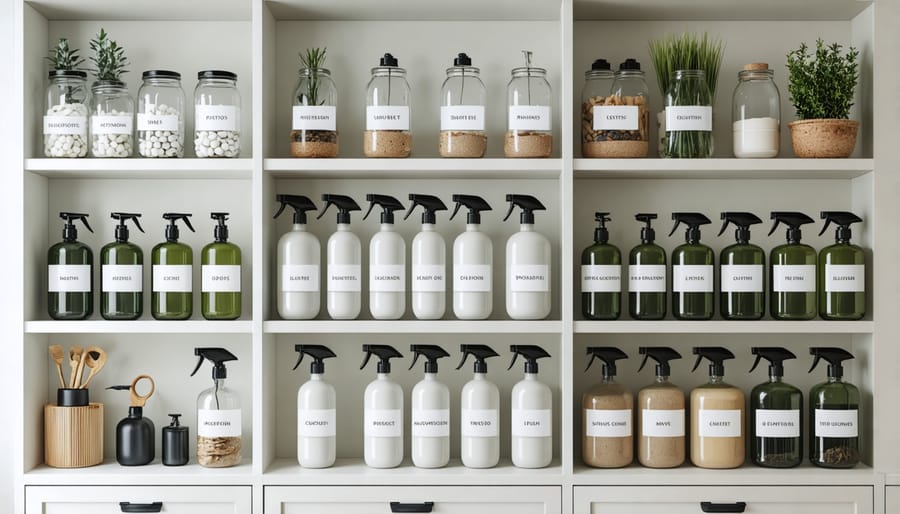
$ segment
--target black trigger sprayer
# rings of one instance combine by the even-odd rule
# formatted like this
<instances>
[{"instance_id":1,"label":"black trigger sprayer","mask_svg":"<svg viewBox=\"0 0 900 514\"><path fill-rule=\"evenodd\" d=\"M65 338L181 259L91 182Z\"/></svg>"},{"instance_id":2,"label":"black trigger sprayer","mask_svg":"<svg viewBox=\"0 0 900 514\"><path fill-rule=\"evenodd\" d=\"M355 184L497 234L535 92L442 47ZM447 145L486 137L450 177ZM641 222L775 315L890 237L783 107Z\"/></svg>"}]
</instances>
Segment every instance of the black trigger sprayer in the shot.
<instances>
[{"instance_id":1,"label":"black trigger sprayer","mask_svg":"<svg viewBox=\"0 0 900 514\"><path fill-rule=\"evenodd\" d=\"M410 351L414 353L414 358L408 370L412 370L420 355L424 355L426 359L425 366L425 374L434 374L438 372L438 359L445 357L449 357L449 353L439 346L435 345L421 344L410 344Z\"/></svg>"},{"instance_id":2,"label":"black trigger sprayer","mask_svg":"<svg viewBox=\"0 0 900 514\"><path fill-rule=\"evenodd\" d=\"M509 208L503 220L504 222L509 218L513 211L517 206L521 209L520 218L520 224L525 225L534 225L534 210L546 210L546 208L538 199L531 195L513 194L506 194L506 201L510 203Z\"/></svg>"},{"instance_id":3,"label":"black trigger sprayer","mask_svg":"<svg viewBox=\"0 0 900 514\"><path fill-rule=\"evenodd\" d=\"M467 224L481 224L481 212L492 210L490 205L482 198L474 195L454 194L452 200L456 205L449 219L452 220L459 211L461 206L465 206L469 211L467 215Z\"/></svg>"},{"instance_id":4,"label":"black trigger sprayer","mask_svg":"<svg viewBox=\"0 0 900 514\"><path fill-rule=\"evenodd\" d=\"M595 359L602 360L602 376L604 380L609 380L615 377L617 373L616 365L616 361L622 359L628 359L628 355L618 348L612 347L588 347L586 353L590 357L585 372L589 370Z\"/></svg>"},{"instance_id":5,"label":"black trigger sprayer","mask_svg":"<svg viewBox=\"0 0 900 514\"><path fill-rule=\"evenodd\" d=\"M73 242L77 241L77 229L73 221L78 220L82 222L89 231L93 233L93 230L88 223L87 219L89 214L82 213L60 212L58 216L66 222L63 229L63 241L68 242Z\"/></svg>"},{"instance_id":6,"label":"black trigger sprayer","mask_svg":"<svg viewBox=\"0 0 900 514\"><path fill-rule=\"evenodd\" d=\"M165 232L165 237L167 242L178 242L180 234L176 221L182 221L192 232L196 232L190 221L191 213L177 213L169 212L163 214L162 218L170 222L166 227Z\"/></svg>"},{"instance_id":7,"label":"black trigger sprayer","mask_svg":"<svg viewBox=\"0 0 900 514\"><path fill-rule=\"evenodd\" d=\"M424 211L422 215L422 224L436 224L436 211L447 210L446 206L441 199L435 196L423 194L416 194L410 193L407 198L412 202L406 214L403 219L406 220L413 212L417 206L422 206Z\"/></svg>"},{"instance_id":8,"label":"black trigger sprayer","mask_svg":"<svg viewBox=\"0 0 900 514\"><path fill-rule=\"evenodd\" d=\"M493 349L486 345L474 344L460 344L460 350L462 354L462 358L459 364L456 368L458 371L464 365L469 355L473 356L475 360L474 367L474 373L487 373L487 368L486 359L491 357L500 356Z\"/></svg>"},{"instance_id":9,"label":"black trigger sprayer","mask_svg":"<svg viewBox=\"0 0 900 514\"><path fill-rule=\"evenodd\" d=\"M296 344L294 348L299 355L298 359L292 370L296 370L301 363L305 355L309 355L312 359L310 366L310 374L324 374L324 359L336 357L336 354L330 349L324 345L304 344Z\"/></svg>"},{"instance_id":10,"label":"black trigger sprayer","mask_svg":"<svg viewBox=\"0 0 900 514\"><path fill-rule=\"evenodd\" d=\"M524 370L525 374L537 374L539 369L537 360L541 358L547 358L551 355L539 346L533 345L511 345L510 350L514 356L507 370L511 369L520 354L526 360Z\"/></svg>"},{"instance_id":11,"label":"black trigger sprayer","mask_svg":"<svg viewBox=\"0 0 900 514\"><path fill-rule=\"evenodd\" d=\"M119 243L129 242L129 230L126 221L131 220L142 233L145 233L139 222L141 214L139 213L112 212L110 215L111 218L118 221L118 223L115 228L115 241Z\"/></svg>"},{"instance_id":12,"label":"black trigger sprayer","mask_svg":"<svg viewBox=\"0 0 900 514\"><path fill-rule=\"evenodd\" d=\"M337 211L337 224L350 224L351 220L350 211L361 211L361 209L354 199L348 196L333 194L322 194L321 199L326 205L315 219L319 219L325 214L331 205L335 205Z\"/></svg>"},{"instance_id":13,"label":"black trigger sprayer","mask_svg":"<svg viewBox=\"0 0 900 514\"><path fill-rule=\"evenodd\" d=\"M273 217L274 220L279 217L288 205L294 209L293 220L293 224L296 225L300 224L304 226L307 222L307 218L306 211L318 210L312 200L305 196L299 195L278 194L275 199L280 203L280 207Z\"/></svg>"},{"instance_id":14,"label":"black trigger sprayer","mask_svg":"<svg viewBox=\"0 0 900 514\"><path fill-rule=\"evenodd\" d=\"M669 377L671 372L670 361L682 358L681 354L669 347L639 347L639 353L644 356L639 368L638 373L642 370L651 357L656 363L655 375L658 377Z\"/></svg>"},{"instance_id":15,"label":"black trigger sprayer","mask_svg":"<svg viewBox=\"0 0 900 514\"><path fill-rule=\"evenodd\" d=\"M394 211L406 209L396 198L388 195L374 194L367 194L366 199L370 204L369 208L363 217L364 221L372 211L376 204L382 208L382 212L380 216L380 224L394 224Z\"/></svg>"}]
</instances>

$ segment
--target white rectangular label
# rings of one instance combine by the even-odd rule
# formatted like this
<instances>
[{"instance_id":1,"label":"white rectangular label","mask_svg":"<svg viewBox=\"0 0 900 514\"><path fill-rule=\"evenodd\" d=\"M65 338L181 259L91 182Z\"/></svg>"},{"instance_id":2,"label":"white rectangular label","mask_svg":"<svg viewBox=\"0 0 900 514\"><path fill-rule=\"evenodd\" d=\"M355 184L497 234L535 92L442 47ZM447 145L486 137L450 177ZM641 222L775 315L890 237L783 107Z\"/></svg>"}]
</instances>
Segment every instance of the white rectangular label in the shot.
<instances>
[{"instance_id":1,"label":"white rectangular label","mask_svg":"<svg viewBox=\"0 0 900 514\"><path fill-rule=\"evenodd\" d=\"M463 105L455 106L441 106L441 130L472 131L485 131L485 106Z\"/></svg>"},{"instance_id":2,"label":"white rectangular label","mask_svg":"<svg viewBox=\"0 0 900 514\"><path fill-rule=\"evenodd\" d=\"M742 433L741 420L741 410L717 410L701 409L699 412L699 431L701 437L741 437Z\"/></svg>"},{"instance_id":3,"label":"white rectangular label","mask_svg":"<svg viewBox=\"0 0 900 514\"><path fill-rule=\"evenodd\" d=\"M413 409L411 422L412 426L411 432L414 437L449 437L450 433L450 414L448 409Z\"/></svg>"},{"instance_id":4,"label":"white rectangular label","mask_svg":"<svg viewBox=\"0 0 900 514\"><path fill-rule=\"evenodd\" d=\"M239 293L241 290L241 265L203 265L201 268L201 292L235 292Z\"/></svg>"},{"instance_id":5,"label":"white rectangular label","mask_svg":"<svg viewBox=\"0 0 900 514\"><path fill-rule=\"evenodd\" d=\"M815 433L816 437L842 438L851 438L858 437L858 410L837 410L815 409Z\"/></svg>"},{"instance_id":6,"label":"white rectangular label","mask_svg":"<svg viewBox=\"0 0 900 514\"><path fill-rule=\"evenodd\" d=\"M403 422L402 410L398 409L364 409L364 435L367 437L403 437L403 432L402 428Z\"/></svg>"},{"instance_id":7,"label":"white rectangular label","mask_svg":"<svg viewBox=\"0 0 900 514\"><path fill-rule=\"evenodd\" d=\"M118 265L110 264L101 266L102 276L101 286L102 292L134 292L139 293L143 291L143 265Z\"/></svg>"},{"instance_id":8,"label":"white rectangular label","mask_svg":"<svg viewBox=\"0 0 900 514\"><path fill-rule=\"evenodd\" d=\"M581 290L583 293L604 292L621 292L621 266L617 265L581 265Z\"/></svg>"},{"instance_id":9,"label":"white rectangular label","mask_svg":"<svg viewBox=\"0 0 900 514\"><path fill-rule=\"evenodd\" d=\"M552 437L552 409L512 409L511 420L511 432L512 436L525 437Z\"/></svg>"},{"instance_id":10,"label":"white rectangular label","mask_svg":"<svg viewBox=\"0 0 900 514\"><path fill-rule=\"evenodd\" d=\"M282 265L282 292L318 292L320 289L320 266L316 265Z\"/></svg>"},{"instance_id":11,"label":"white rectangular label","mask_svg":"<svg viewBox=\"0 0 900 514\"><path fill-rule=\"evenodd\" d=\"M87 136L87 116L43 116L43 122L44 128L43 133L49 135L76 135Z\"/></svg>"},{"instance_id":12,"label":"white rectangular label","mask_svg":"<svg viewBox=\"0 0 900 514\"><path fill-rule=\"evenodd\" d=\"M152 292L192 292L192 265L152 265Z\"/></svg>"},{"instance_id":13,"label":"white rectangular label","mask_svg":"<svg viewBox=\"0 0 900 514\"><path fill-rule=\"evenodd\" d=\"M371 292L404 292L406 283L405 276L405 265L371 265L369 272L369 287Z\"/></svg>"},{"instance_id":14,"label":"white rectangular label","mask_svg":"<svg viewBox=\"0 0 900 514\"><path fill-rule=\"evenodd\" d=\"M235 131L239 130L240 123L239 119L239 109L233 105L195 105L195 130L206 131Z\"/></svg>"},{"instance_id":15,"label":"white rectangular label","mask_svg":"<svg viewBox=\"0 0 900 514\"><path fill-rule=\"evenodd\" d=\"M613 130L632 131L639 130L639 106L593 106L593 130Z\"/></svg>"},{"instance_id":16,"label":"white rectangular label","mask_svg":"<svg viewBox=\"0 0 900 514\"><path fill-rule=\"evenodd\" d=\"M311 130L336 131L336 106L323 106L293 106L292 117L292 130Z\"/></svg>"},{"instance_id":17,"label":"white rectangular label","mask_svg":"<svg viewBox=\"0 0 900 514\"><path fill-rule=\"evenodd\" d=\"M816 292L816 265L774 265L772 273L773 275L773 292Z\"/></svg>"},{"instance_id":18,"label":"white rectangular label","mask_svg":"<svg viewBox=\"0 0 900 514\"><path fill-rule=\"evenodd\" d=\"M508 279L511 291L516 292L550 292L549 265L512 265Z\"/></svg>"},{"instance_id":19,"label":"white rectangular label","mask_svg":"<svg viewBox=\"0 0 900 514\"><path fill-rule=\"evenodd\" d=\"M327 283L328 291L345 292L361 292L361 265L334 265L328 264L327 269L328 279Z\"/></svg>"},{"instance_id":20,"label":"white rectangular label","mask_svg":"<svg viewBox=\"0 0 900 514\"><path fill-rule=\"evenodd\" d=\"M714 271L712 265L673 265L673 292L697 292L710 293L714 291Z\"/></svg>"},{"instance_id":21,"label":"white rectangular label","mask_svg":"<svg viewBox=\"0 0 900 514\"><path fill-rule=\"evenodd\" d=\"M179 127L179 117L176 115L155 115L143 113L137 113L137 131L178 131Z\"/></svg>"},{"instance_id":22,"label":"white rectangular label","mask_svg":"<svg viewBox=\"0 0 900 514\"><path fill-rule=\"evenodd\" d=\"M461 435L464 437L497 437L499 434L499 412L495 409L462 409L461 414Z\"/></svg>"},{"instance_id":23,"label":"white rectangular label","mask_svg":"<svg viewBox=\"0 0 900 514\"><path fill-rule=\"evenodd\" d=\"M642 409L642 425L641 429L644 436L649 437L684 437L685 433L685 411L682 409L670 410Z\"/></svg>"},{"instance_id":24,"label":"white rectangular label","mask_svg":"<svg viewBox=\"0 0 900 514\"><path fill-rule=\"evenodd\" d=\"M632 410L628 409L622 410L597 410L589 409L585 411L586 435L590 437L617 438L630 437L632 434Z\"/></svg>"},{"instance_id":25,"label":"white rectangular label","mask_svg":"<svg viewBox=\"0 0 900 514\"><path fill-rule=\"evenodd\" d=\"M48 292L91 292L91 265L48 265Z\"/></svg>"},{"instance_id":26,"label":"white rectangular label","mask_svg":"<svg viewBox=\"0 0 900 514\"><path fill-rule=\"evenodd\" d=\"M800 410L786 410L758 409L756 412L756 437L787 438L800 438Z\"/></svg>"},{"instance_id":27,"label":"white rectangular label","mask_svg":"<svg viewBox=\"0 0 900 514\"><path fill-rule=\"evenodd\" d=\"M453 291L478 292L490 292L492 288L492 265L454 265L453 269L454 275Z\"/></svg>"},{"instance_id":28,"label":"white rectangular label","mask_svg":"<svg viewBox=\"0 0 900 514\"><path fill-rule=\"evenodd\" d=\"M408 131L410 126L410 110L408 106L368 106L366 109L366 130L389 130Z\"/></svg>"},{"instance_id":29,"label":"white rectangular label","mask_svg":"<svg viewBox=\"0 0 900 514\"><path fill-rule=\"evenodd\" d=\"M241 437L242 422L241 409L220 410L206 409L198 409L198 435L202 437L212 438L221 437Z\"/></svg>"},{"instance_id":30,"label":"white rectangular label","mask_svg":"<svg viewBox=\"0 0 900 514\"><path fill-rule=\"evenodd\" d=\"M298 411L298 437L331 437L336 436L336 409L305 409Z\"/></svg>"},{"instance_id":31,"label":"white rectangular label","mask_svg":"<svg viewBox=\"0 0 900 514\"><path fill-rule=\"evenodd\" d=\"M865 292L865 265L841 265L825 264L825 288L826 292Z\"/></svg>"},{"instance_id":32,"label":"white rectangular label","mask_svg":"<svg viewBox=\"0 0 900 514\"><path fill-rule=\"evenodd\" d=\"M445 271L445 266L441 265L414 265L412 273L412 292L443 292L446 290Z\"/></svg>"},{"instance_id":33,"label":"white rectangular label","mask_svg":"<svg viewBox=\"0 0 900 514\"><path fill-rule=\"evenodd\" d=\"M538 131L551 131L551 106L532 106L510 105L508 112L508 130L515 130Z\"/></svg>"},{"instance_id":34,"label":"white rectangular label","mask_svg":"<svg viewBox=\"0 0 900 514\"><path fill-rule=\"evenodd\" d=\"M95 115L91 116L91 129L93 134L98 135L104 134L125 135L131 135L133 131L133 117L130 115Z\"/></svg>"},{"instance_id":35,"label":"white rectangular label","mask_svg":"<svg viewBox=\"0 0 900 514\"><path fill-rule=\"evenodd\" d=\"M666 266L664 265L629 265L628 270L629 292L640 293L645 293L658 292L665 293L667 286L667 279Z\"/></svg>"},{"instance_id":36,"label":"white rectangular label","mask_svg":"<svg viewBox=\"0 0 900 514\"><path fill-rule=\"evenodd\" d=\"M669 106L665 108L666 118L666 131L712 131L712 106Z\"/></svg>"},{"instance_id":37,"label":"white rectangular label","mask_svg":"<svg viewBox=\"0 0 900 514\"><path fill-rule=\"evenodd\" d=\"M722 265L720 269L721 275L721 292L755 292L759 293L764 292L763 265Z\"/></svg>"}]
</instances>

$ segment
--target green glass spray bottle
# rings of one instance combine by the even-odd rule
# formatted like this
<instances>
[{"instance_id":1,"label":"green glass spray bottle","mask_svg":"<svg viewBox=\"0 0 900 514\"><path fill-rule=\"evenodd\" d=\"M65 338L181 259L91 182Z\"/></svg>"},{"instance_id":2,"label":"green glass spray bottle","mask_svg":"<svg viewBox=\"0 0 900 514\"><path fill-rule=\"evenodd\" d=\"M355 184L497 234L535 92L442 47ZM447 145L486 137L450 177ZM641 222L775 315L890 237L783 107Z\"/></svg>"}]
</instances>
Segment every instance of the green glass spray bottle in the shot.
<instances>
[{"instance_id":1,"label":"green glass spray bottle","mask_svg":"<svg viewBox=\"0 0 900 514\"><path fill-rule=\"evenodd\" d=\"M763 223L761 219L749 212L721 212L721 218L724 222L718 235L722 236L730 222L736 226L735 237L736 243L723 249L720 255L719 289L720 293L720 313L723 318L729 320L758 320L765 314L765 290L764 286L765 252L759 247L750 243L750 225Z\"/></svg>"},{"instance_id":2,"label":"green glass spray bottle","mask_svg":"<svg viewBox=\"0 0 900 514\"><path fill-rule=\"evenodd\" d=\"M781 320L808 320L816 317L816 250L810 246L801 243L801 225L814 223L813 219L801 212L773 211L770 218L776 221L769 232L770 236L782 222L787 225L786 244L777 246L771 250L770 257L771 272L770 309L772 317Z\"/></svg>"},{"instance_id":3,"label":"green glass spray bottle","mask_svg":"<svg viewBox=\"0 0 900 514\"><path fill-rule=\"evenodd\" d=\"M160 320L185 320L191 317L193 310L192 282L193 278L192 266L193 256L191 247L179 242L179 229L175 222L183 221L190 230L194 231L189 219L192 214L182 213L164 213L162 217L170 223L165 230L166 241L155 246L152 250L151 297L151 313L154 318Z\"/></svg>"},{"instance_id":4,"label":"green glass spray bottle","mask_svg":"<svg viewBox=\"0 0 900 514\"><path fill-rule=\"evenodd\" d=\"M619 318L621 309L621 253L617 247L608 243L609 239L609 232L605 225L610 220L608 212L596 212L595 219L599 225L594 232L594 243L583 251L581 259L581 289L582 311L585 318L592 320L615 320Z\"/></svg>"},{"instance_id":5,"label":"green glass spray bottle","mask_svg":"<svg viewBox=\"0 0 900 514\"><path fill-rule=\"evenodd\" d=\"M228 219L229 213L221 212L212 212L211 219L218 221L214 231L214 241L203 248L201 252L201 309L203 317L209 320L233 320L241 316L241 250L237 245L228 242L228 228L225 223Z\"/></svg>"},{"instance_id":6,"label":"green glass spray bottle","mask_svg":"<svg viewBox=\"0 0 900 514\"><path fill-rule=\"evenodd\" d=\"M692 212L674 212L671 217L676 222L669 236L673 235L681 223L686 224L685 243L675 248L672 253L672 299L673 315L679 320L710 320L714 313L714 266L715 256L713 250L700 242L701 232L699 226L712 223L704 214Z\"/></svg>"},{"instance_id":7,"label":"green glass spray bottle","mask_svg":"<svg viewBox=\"0 0 900 514\"><path fill-rule=\"evenodd\" d=\"M830 468L851 468L859 464L859 408L860 394L858 388L852 384L843 381L843 361L855 358L852 354L842 348L828 347L811 347L810 352L815 358L809 372L813 371L822 358L828 362L827 372L828 380L813 387L809 394L810 444L810 460L814 465Z\"/></svg>"},{"instance_id":8,"label":"green glass spray bottle","mask_svg":"<svg viewBox=\"0 0 900 514\"><path fill-rule=\"evenodd\" d=\"M657 213L640 213L634 216L636 220L646 224L641 230L641 243L633 248L629 254L628 281L629 314L631 318L638 320L660 320L665 318L667 310L666 293L667 284L666 253L664 249L655 243L655 230L651 227L652 220L657 219Z\"/></svg>"},{"instance_id":9,"label":"green glass spray bottle","mask_svg":"<svg viewBox=\"0 0 900 514\"><path fill-rule=\"evenodd\" d=\"M751 353L757 356L750 372L754 370L764 357L769 362L768 371L769 379L753 388L750 395L750 423L752 460L756 465L773 468L788 468L798 466L802 461L803 455L801 438L802 430L802 393L798 388L783 381L784 370L783 361L797 358L794 354L785 348L773 347L751 347Z\"/></svg>"},{"instance_id":10,"label":"green glass spray bottle","mask_svg":"<svg viewBox=\"0 0 900 514\"><path fill-rule=\"evenodd\" d=\"M863 222L861 218L851 212L839 211L824 211L819 214L826 222L819 235L823 234L832 222L837 225L834 244L824 248L820 251L818 259L818 307L821 318L827 320L857 320L862 318L866 311L865 287L866 271L864 251L858 246L851 243L851 233L850 224Z\"/></svg>"},{"instance_id":11,"label":"green glass spray bottle","mask_svg":"<svg viewBox=\"0 0 900 514\"><path fill-rule=\"evenodd\" d=\"M144 232L139 222L140 213L112 212L111 218L118 221L115 230L115 241L104 246L101 250L101 315L106 320L134 320L140 318L143 313L143 250L129 241L129 230L126 222L131 220L140 231Z\"/></svg>"},{"instance_id":12,"label":"green glass spray bottle","mask_svg":"<svg viewBox=\"0 0 900 514\"><path fill-rule=\"evenodd\" d=\"M93 253L89 246L77 240L77 230L73 221L80 220L89 231L93 232L87 221L88 214L65 212L60 212L58 216L66 222L63 229L63 240L51 246L48 252L48 313L51 318L57 320L80 320L89 318L93 312Z\"/></svg>"}]
</instances>

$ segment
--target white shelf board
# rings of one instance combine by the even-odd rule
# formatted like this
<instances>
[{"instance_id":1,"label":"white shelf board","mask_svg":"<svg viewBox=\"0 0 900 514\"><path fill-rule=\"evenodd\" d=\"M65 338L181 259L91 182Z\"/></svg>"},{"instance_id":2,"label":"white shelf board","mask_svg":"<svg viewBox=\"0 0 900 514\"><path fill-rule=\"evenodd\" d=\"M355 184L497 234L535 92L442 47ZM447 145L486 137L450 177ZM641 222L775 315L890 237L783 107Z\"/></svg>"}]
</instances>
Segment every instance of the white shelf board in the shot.
<instances>
[{"instance_id":1,"label":"white shelf board","mask_svg":"<svg viewBox=\"0 0 900 514\"><path fill-rule=\"evenodd\" d=\"M265 333L315 333L328 334L361 333L469 333L477 334L488 333L518 333L522 334L535 333L560 334L563 324L559 321L477 320L472 321L454 320L440 320L436 321L420 320L356 320L350 321L330 320L290 321L275 320L264 322L263 329Z\"/></svg>"},{"instance_id":2,"label":"white shelf board","mask_svg":"<svg viewBox=\"0 0 900 514\"><path fill-rule=\"evenodd\" d=\"M430 178L443 179L450 178L473 179L555 179L560 177L563 165L561 159L554 158L542 159L514 159L496 158L462 159L422 158L388 159L345 158L325 159L269 158L264 160L264 170L271 176L282 178L357 178L370 179L375 178L426 179Z\"/></svg>"},{"instance_id":3,"label":"white shelf board","mask_svg":"<svg viewBox=\"0 0 900 514\"><path fill-rule=\"evenodd\" d=\"M795 321L762 320L750 321L729 321L725 320L691 321L668 320L652 321L621 320L623 321L574 321L574 333L611 333L626 333L647 334L651 333L736 334L785 334L789 333L810 334L865 334L874 332L874 321L825 321L821 320Z\"/></svg>"},{"instance_id":4,"label":"white shelf board","mask_svg":"<svg viewBox=\"0 0 900 514\"><path fill-rule=\"evenodd\" d=\"M25 321L25 332L49 334L62 333L80 333L84 334L105 333L132 333L136 334L149 333L194 334L250 334L252 330L252 325L250 320L220 321L196 320L174 321L150 320L120 321L96 320L66 321L60 320Z\"/></svg>"},{"instance_id":5,"label":"white shelf board","mask_svg":"<svg viewBox=\"0 0 900 514\"><path fill-rule=\"evenodd\" d=\"M252 175L252 160L248 158L232 159L200 159L196 158L174 159L156 159L138 158L116 159L96 159L92 158L72 159L33 158L25 160L25 170L33 173L51 178L92 179L209 179L213 180L230 179L250 179Z\"/></svg>"},{"instance_id":6,"label":"white shelf board","mask_svg":"<svg viewBox=\"0 0 900 514\"><path fill-rule=\"evenodd\" d=\"M593 159L578 158L574 160L574 178L597 178L682 179L849 179L864 175L874 170L874 159L747 159L725 158L703 159Z\"/></svg>"},{"instance_id":7,"label":"white shelf board","mask_svg":"<svg viewBox=\"0 0 900 514\"><path fill-rule=\"evenodd\" d=\"M860 465L853 469L845 470L819 468L805 462L796 468L784 469L763 468L750 464L734 469L703 469L686 464L679 468L667 469L655 469L645 468L637 464L622 469L599 469L589 468L580 463L576 465L573 480L574 485L609 485L613 486L650 485L760 486L803 485L817 486L840 485L866 485L873 486L877 481L878 475L871 467Z\"/></svg>"},{"instance_id":8,"label":"white shelf board","mask_svg":"<svg viewBox=\"0 0 900 514\"><path fill-rule=\"evenodd\" d=\"M173 467L163 466L158 459L149 465L124 467L119 465L113 458L97 466L74 469L60 469L42 465L24 474L24 485L82 485L89 484L93 486L114 485L221 485L248 485L254 482L251 460L245 458L240 465L228 468L204 468L194 461L184 466Z\"/></svg>"},{"instance_id":9,"label":"white shelf board","mask_svg":"<svg viewBox=\"0 0 900 514\"><path fill-rule=\"evenodd\" d=\"M835 21L850 20L871 4L872 0L817 0L813 2L806 0L756 0L752 2L741 0L692 0L688 2L673 2L669 0L644 0L637 2L630 0L574 0L574 12L576 20L736 20L752 20L775 21L781 20L814 21Z\"/></svg>"},{"instance_id":10,"label":"white shelf board","mask_svg":"<svg viewBox=\"0 0 900 514\"><path fill-rule=\"evenodd\" d=\"M388 20L432 21L509 20L560 20L561 2L546 0L456 0L452 2L445 2L414 0L385 0L362 2L323 0L269 0L265 2L274 17L279 20L324 20L347 21Z\"/></svg>"},{"instance_id":11,"label":"white shelf board","mask_svg":"<svg viewBox=\"0 0 900 514\"><path fill-rule=\"evenodd\" d=\"M165 20L192 21L249 21L251 16L251 3L245 0L134 0L111 2L107 0L26 0L26 4L30 5L50 20L96 20L101 21L114 20L161 21Z\"/></svg>"},{"instance_id":12,"label":"white shelf board","mask_svg":"<svg viewBox=\"0 0 900 514\"><path fill-rule=\"evenodd\" d=\"M900 486L900 472L896 473L890 473L886 475L885 480L886 485L893 486Z\"/></svg>"}]
</instances>

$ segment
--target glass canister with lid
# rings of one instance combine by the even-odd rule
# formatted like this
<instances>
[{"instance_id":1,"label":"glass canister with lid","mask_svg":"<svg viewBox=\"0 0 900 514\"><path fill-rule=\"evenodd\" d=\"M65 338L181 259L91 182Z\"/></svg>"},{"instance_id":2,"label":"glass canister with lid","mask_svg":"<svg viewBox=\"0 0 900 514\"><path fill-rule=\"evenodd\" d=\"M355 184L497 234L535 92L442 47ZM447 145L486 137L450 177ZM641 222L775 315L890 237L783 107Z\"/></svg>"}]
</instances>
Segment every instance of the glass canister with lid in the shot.
<instances>
[{"instance_id":1,"label":"glass canister with lid","mask_svg":"<svg viewBox=\"0 0 900 514\"><path fill-rule=\"evenodd\" d=\"M441 96L439 150L441 157L479 158L484 156L487 144L487 137L485 129L485 116L486 94L485 86L480 78L480 69L473 66L471 58L466 53L461 53L453 60L453 66L446 70L447 77L442 85Z\"/></svg>"},{"instance_id":2,"label":"glass canister with lid","mask_svg":"<svg viewBox=\"0 0 900 514\"><path fill-rule=\"evenodd\" d=\"M336 125L337 91L329 69L316 66L320 60L324 61L324 51L321 52L321 60L317 52L305 61L309 65L300 69L298 82L293 94L291 145L291 153L293 157L304 158L332 158L338 156L338 133Z\"/></svg>"},{"instance_id":3,"label":"glass canister with lid","mask_svg":"<svg viewBox=\"0 0 900 514\"><path fill-rule=\"evenodd\" d=\"M233 72L218 70L207 70L198 72L198 83L194 91L194 145L195 153L198 158L238 158L240 153L241 98L236 85L237 75Z\"/></svg>"},{"instance_id":4,"label":"glass canister with lid","mask_svg":"<svg viewBox=\"0 0 900 514\"><path fill-rule=\"evenodd\" d=\"M712 99L704 70L674 70L665 102L666 126L666 141L664 157L671 158L707 158L713 155Z\"/></svg>"},{"instance_id":5,"label":"glass canister with lid","mask_svg":"<svg viewBox=\"0 0 900 514\"><path fill-rule=\"evenodd\" d=\"M94 83L92 87L90 131L91 135L91 156L99 158L127 158L133 154L133 135L134 101L130 95L124 82L117 80L101 80Z\"/></svg>"},{"instance_id":6,"label":"glass canister with lid","mask_svg":"<svg viewBox=\"0 0 900 514\"><path fill-rule=\"evenodd\" d=\"M546 77L547 69L531 66L532 51L523 51L525 58L525 66L514 68L511 72L512 77L507 88L507 130L504 141L504 153L506 157L533 158L551 156L553 139L552 132L551 104L552 92L551 87Z\"/></svg>"},{"instance_id":7,"label":"glass canister with lid","mask_svg":"<svg viewBox=\"0 0 900 514\"><path fill-rule=\"evenodd\" d=\"M142 157L165 158L179 158L183 156L185 95L181 85L181 75L177 72L165 70L149 70L142 73L143 83L138 92L137 132L139 153Z\"/></svg>"},{"instance_id":8,"label":"glass canister with lid","mask_svg":"<svg viewBox=\"0 0 900 514\"><path fill-rule=\"evenodd\" d=\"M585 82L581 91L582 147L582 157L603 157L601 143L607 140L606 132L602 129L601 110L610 95L614 78L614 74L607 59L596 59L589 70L585 72Z\"/></svg>"},{"instance_id":9,"label":"glass canister with lid","mask_svg":"<svg viewBox=\"0 0 900 514\"><path fill-rule=\"evenodd\" d=\"M87 74L83 71L71 70L51 70L48 75L49 83L45 93L43 128L44 156L49 157L60 157L69 158L86 157L88 149L88 113L89 93L86 83Z\"/></svg>"},{"instance_id":10,"label":"glass canister with lid","mask_svg":"<svg viewBox=\"0 0 900 514\"><path fill-rule=\"evenodd\" d=\"M406 78L406 70L398 66L398 61L391 53L385 53L380 60L380 65L371 69L372 76L367 86L366 105L366 129L364 135L364 156L371 157L401 158L410 156L412 137L410 130L410 102L411 90Z\"/></svg>"},{"instance_id":11,"label":"glass canister with lid","mask_svg":"<svg viewBox=\"0 0 900 514\"><path fill-rule=\"evenodd\" d=\"M629 58L618 67L612 87L611 93L603 107L603 126L607 128L607 140L603 144L603 157L622 158L644 158L648 156L649 148L649 117L648 100L649 92L641 66L637 60Z\"/></svg>"},{"instance_id":12,"label":"glass canister with lid","mask_svg":"<svg viewBox=\"0 0 900 514\"><path fill-rule=\"evenodd\" d=\"M780 93L773 79L773 72L766 63L752 63L744 66L743 70L738 73L738 83L733 94L733 151L736 158L776 158L780 149Z\"/></svg>"}]
</instances>

